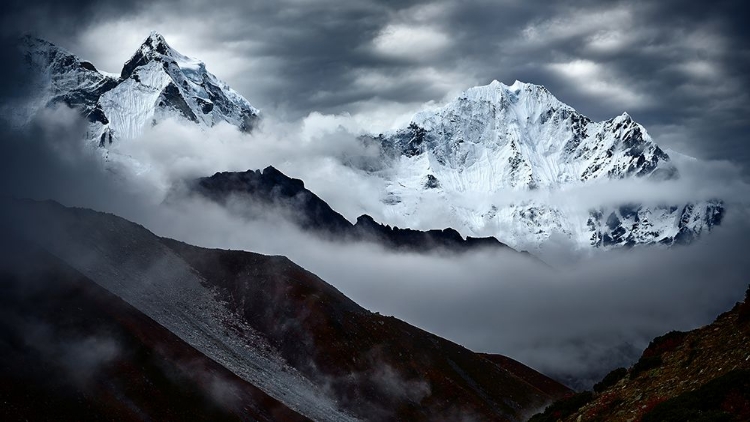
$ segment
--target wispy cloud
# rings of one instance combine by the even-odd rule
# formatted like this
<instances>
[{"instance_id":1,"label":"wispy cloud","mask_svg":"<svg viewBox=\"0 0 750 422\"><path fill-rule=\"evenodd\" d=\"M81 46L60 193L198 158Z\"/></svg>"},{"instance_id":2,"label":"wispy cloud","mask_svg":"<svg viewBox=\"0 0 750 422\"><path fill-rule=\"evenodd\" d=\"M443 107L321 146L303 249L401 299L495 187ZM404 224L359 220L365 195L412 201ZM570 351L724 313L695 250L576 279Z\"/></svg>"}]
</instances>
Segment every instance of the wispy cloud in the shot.
<instances>
[{"instance_id":1,"label":"wispy cloud","mask_svg":"<svg viewBox=\"0 0 750 422\"><path fill-rule=\"evenodd\" d=\"M652 248L581 256L573 253L565 239L553 238L545 245L545 253L559 264L553 270L513 251L451 257L400 253L369 244L338 244L302 232L277 213L252 220L217 204L195 198L178 196L162 201L173 182L222 170L247 170L272 164L299 178L346 216L356 215L358 207L376 209L378 185L340 162L349 153L365 154L340 119L321 115L309 117L304 125L280 124L248 137L228 126L202 131L168 121L155 126L119 150L135 156L150 169L139 177L108 177L99 157L82 154L73 162L60 154L54 142L65 142L57 132L32 131L36 144L27 144L29 134L18 133L15 145L4 136L3 153L16 157L16 165L0 168L5 193L57 199L64 203L113 212L141 224L159 234L207 247L231 248L284 255L318 275L367 308L395 316L478 351L508 354L540 370L587 385L615 366L631 363L650 338L673 329L687 329L706 323L740 297L747 284L746 238L750 233L748 214L741 198L749 197L736 167L728 163L703 163L687 159L683 169L684 184L625 183L567 192L547 200L593 203L615 196L679 199L690 194L721 194L734 202L723 225L691 246L670 249ZM58 111L62 115L45 117L52 122L74 119L74 114ZM239 209L251 207L239 200L231 205ZM72 133L68 140L72 148L78 138Z\"/></svg>"}]
</instances>

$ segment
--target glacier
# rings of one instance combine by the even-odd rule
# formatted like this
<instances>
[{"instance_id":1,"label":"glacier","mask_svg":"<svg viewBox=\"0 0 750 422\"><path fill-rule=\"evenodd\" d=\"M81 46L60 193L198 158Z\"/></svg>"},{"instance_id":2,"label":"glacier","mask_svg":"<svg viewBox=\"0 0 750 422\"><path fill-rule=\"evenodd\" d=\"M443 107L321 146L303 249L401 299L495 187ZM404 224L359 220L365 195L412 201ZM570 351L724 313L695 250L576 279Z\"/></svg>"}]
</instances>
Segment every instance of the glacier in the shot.
<instances>
[{"instance_id":1,"label":"glacier","mask_svg":"<svg viewBox=\"0 0 750 422\"><path fill-rule=\"evenodd\" d=\"M381 213L388 223L420 228L437 211L449 216L451 225L465 235L490 235L517 249L535 250L555 235L562 235L579 248L685 243L720 223L725 208L720 200L697 201L686 204L612 204L580 210L576 204L554 204L543 199L551 192L563 192L567 189L629 179L664 181L679 178L679 172L666 152L656 145L645 129L626 113L603 122L595 122L558 100L543 86L516 81L509 86L494 80L489 85L470 88L442 107L416 113L407 127L364 138L365 143L378 145L381 151L378 161L360 169L382 180Z\"/></svg>"}]
</instances>

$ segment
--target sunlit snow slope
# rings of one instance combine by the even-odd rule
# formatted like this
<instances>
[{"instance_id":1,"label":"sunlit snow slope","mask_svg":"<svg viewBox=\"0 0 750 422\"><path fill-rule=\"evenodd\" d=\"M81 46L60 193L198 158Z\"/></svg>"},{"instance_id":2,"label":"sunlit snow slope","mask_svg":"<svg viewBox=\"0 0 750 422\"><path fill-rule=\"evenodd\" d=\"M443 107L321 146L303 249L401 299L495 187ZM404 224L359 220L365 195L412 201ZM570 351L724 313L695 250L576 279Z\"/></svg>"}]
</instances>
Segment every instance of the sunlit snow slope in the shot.
<instances>
[{"instance_id":1,"label":"sunlit snow slope","mask_svg":"<svg viewBox=\"0 0 750 422\"><path fill-rule=\"evenodd\" d=\"M385 180L386 186L382 201L385 205L385 215L390 223L418 227L436 213L447 215L451 224L465 234L491 235L516 248L535 248L555 233L560 233L581 246L631 246L637 244L660 243L670 244L689 240L719 222L724 208L719 201L687 204L658 204L647 208L636 203L581 210L543 201L544 193L576 186L583 186L614 179L641 178L664 180L680 177L668 155L654 143L644 128L626 113L604 122L594 122L557 99L544 87L517 81L510 86L494 81L488 85L469 89L444 107L416 114L407 128L380 135L373 140L382 146L383 161L368 171Z\"/></svg>"}]
</instances>

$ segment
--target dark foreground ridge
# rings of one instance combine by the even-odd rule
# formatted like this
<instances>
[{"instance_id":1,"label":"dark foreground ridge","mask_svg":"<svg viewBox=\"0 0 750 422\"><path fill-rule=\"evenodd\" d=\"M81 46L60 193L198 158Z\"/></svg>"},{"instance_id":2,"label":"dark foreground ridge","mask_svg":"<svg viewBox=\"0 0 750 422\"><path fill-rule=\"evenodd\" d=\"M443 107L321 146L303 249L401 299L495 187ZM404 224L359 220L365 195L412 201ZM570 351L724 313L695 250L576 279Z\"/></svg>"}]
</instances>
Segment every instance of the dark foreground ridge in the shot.
<instances>
[{"instance_id":1,"label":"dark foreground ridge","mask_svg":"<svg viewBox=\"0 0 750 422\"><path fill-rule=\"evenodd\" d=\"M304 230L308 230L327 238L338 240L375 242L389 248L422 252L440 250L455 252L465 252L484 248L511 249L493 237L476 238L470 237L464 238L454 229L433 230L423 231L393 227L376 222L370 215L359 216L355 224L350 223L346 218L334 210L324 201L305 187L302 180L290 178L270 165L263 170L249 170L245 172L219 172L210 177L197 179L190 187L192 191L223 204L233 199L246 199L249 206L240 211L249 217L270 210L285 216L292 222Z\"/></svg>"},{"instance_id":2,"label":"dark foreground ridge","mask_svg":"<svg viewBox=\"0 0 750 422\"><path fill-rule=\"evenodd\" d=\"M628 369L620 368L613 371L594 387L594 392L582 392L552 404L542 413L531 418L531 422L565 421L606 421L679 422L683 421L742 422L750 421L750 287L745 300L707 326L688 332L673 331L653 340L635 365Z\"/></svg>"},{"instance_id":3,"label":"dark foreground ridge","mask_svg":"<svg viewBox=\"0 0 750 422\"><path fill-rule=\"evenodd\" d=\"M196 350L156 322L49 253L18 239L5 238L0 261L0 408L0 420L76 420L243 421L304 421L308 420Z\"/></svg>"},{"instance_id":4,"label":"dark foreground ridge","mask_svg":"<svg viewBox=\"0 0 750 422\"><path fill-rule=\"evenodd\" d=\"M202 248L155 236L143 227L113 215L46 202L23 202L8 205L5 231L22 240L12 241L4 248L11 251L1 278L3 293L16 291L21 286L45 286L27 293L2 294L2 311L14 317L3 319L2 362L11 369L0 372L1 413L11 418L54 415L57 403L66 403L66 416L101 415L101 419L141 419L143 414L155 420L218 420L370 420L375 421L482 420L517 421L570 391L563 386L538 382L545 377L528 368L512 368L398 320L365 310L332 286L283 257L244 252ZM94 347L74 348L72 372L65 353L44 354L31 347L41 331L15 321L41 321L55 337L54 344L64 344L70 339L104 344L102 356L84 368L78 366ZM77 384L80 373L89 384ZM279 367L267 362L284 362Z\"/></svg>"}]
</instances>

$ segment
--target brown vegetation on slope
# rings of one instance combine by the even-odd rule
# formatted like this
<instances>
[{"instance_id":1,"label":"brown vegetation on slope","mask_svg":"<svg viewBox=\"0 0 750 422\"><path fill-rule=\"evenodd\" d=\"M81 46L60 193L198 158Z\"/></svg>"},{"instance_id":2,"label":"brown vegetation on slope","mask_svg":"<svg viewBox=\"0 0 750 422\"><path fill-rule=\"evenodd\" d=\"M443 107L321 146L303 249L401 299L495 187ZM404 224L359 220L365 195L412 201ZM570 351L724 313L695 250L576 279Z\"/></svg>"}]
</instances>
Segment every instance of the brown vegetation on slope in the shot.
<instances>
[{"instance_id":1,"label":"brown vegetation on slope","mask_svg":"<svg viewBox=\"0 0 750 422\"><path fill-rule=\"evenodd\" d=\"M562 421L566 422L595 421L651 422L658 421L730 421L742 422L750 420L750 288L743 303L738 303L732 310L721 315L710 325L688 332L671 332L652 341L638 362L628 370L612 374L596 393L585 392L554 403L543 413L531 418L532 422Z\"/></svg>"}]
</instances>

